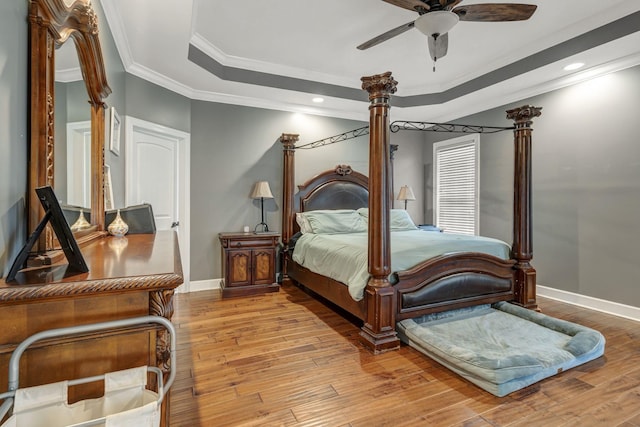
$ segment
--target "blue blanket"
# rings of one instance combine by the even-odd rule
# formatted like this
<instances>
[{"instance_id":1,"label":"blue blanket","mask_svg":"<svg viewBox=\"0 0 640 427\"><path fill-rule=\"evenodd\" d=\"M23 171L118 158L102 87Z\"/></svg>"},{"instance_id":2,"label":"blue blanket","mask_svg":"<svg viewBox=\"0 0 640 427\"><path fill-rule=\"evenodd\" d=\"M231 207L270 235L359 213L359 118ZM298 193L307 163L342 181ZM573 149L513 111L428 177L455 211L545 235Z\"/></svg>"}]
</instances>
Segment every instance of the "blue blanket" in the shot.
<instances>
[{"instance_id":1,"label":"blue blanket","mask_svg":"<svg viewBox=\"0 0 640 427\"><path fill-rule=\"evenodd\" d=\"M297 240L293 254L293 260L313 272L324 275L347 285L352 298L357 301L361 300L369 277L368 268L368 235L362 232L357 233L323 234L304 234ZM479 252L509 260L510 248L505 242L487 237L431 232L419 230L391 231L391 271L395 272L409 269L426 260L441 255L464 252ZM389 280L394 280L392 275Z\"/></svg>"}]
</instances>

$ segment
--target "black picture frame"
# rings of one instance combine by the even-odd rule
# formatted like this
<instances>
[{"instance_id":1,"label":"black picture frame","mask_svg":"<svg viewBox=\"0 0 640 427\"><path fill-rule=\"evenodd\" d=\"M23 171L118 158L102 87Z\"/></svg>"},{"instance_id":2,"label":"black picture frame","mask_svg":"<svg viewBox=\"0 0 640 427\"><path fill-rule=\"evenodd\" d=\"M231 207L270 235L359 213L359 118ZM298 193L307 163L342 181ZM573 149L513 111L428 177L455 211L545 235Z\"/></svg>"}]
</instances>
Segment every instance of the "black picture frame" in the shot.
<instances>
[{"instance_id":1,"label":"black picture frame","mask_svg":"<svg viewBox=\"0 0 640 427\"><path fill-rule=\"evenodd\" d=\"M44 229L46 224L50 222L68 262L67 272L78 273L84 273L90 271L83 257L60 205L51 186L45 186L34 189L45 211L45 215L29 238L24 246L14 261L10 270L5 280L8 283L14 281L17 274L21 269L25 268L30 251Z\"/></svg>"}]
</instances>

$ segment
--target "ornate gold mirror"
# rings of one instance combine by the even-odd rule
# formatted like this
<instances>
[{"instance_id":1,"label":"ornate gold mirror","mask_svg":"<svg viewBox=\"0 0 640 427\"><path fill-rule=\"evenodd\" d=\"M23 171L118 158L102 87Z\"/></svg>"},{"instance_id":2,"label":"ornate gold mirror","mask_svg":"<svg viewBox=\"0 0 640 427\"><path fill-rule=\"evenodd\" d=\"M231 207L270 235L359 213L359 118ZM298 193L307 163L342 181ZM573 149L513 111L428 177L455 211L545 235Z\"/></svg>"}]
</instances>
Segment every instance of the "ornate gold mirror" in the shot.
<instances>
[{"instance_id":1,"label":"ornate gold mirror","mask_svg":"<svg viewBox=\"0 0 640 427\"><path fill-rule=\"evenodd\" d=\"M101 48L98 36L98 22L90 0L29 0L30 59L31 102L30 107L30 154L28 194L28 233L32 233L45 214L34 190L39 187L48 186L54 187L54 168L55 164L54 145L65 141L55 141L54 134L55 88L55 51L67 41L75 44L80 67L87 91L89 107L91 111L91 214L92 232L82 238L88 240L104 234L104 141L105 131L104 100L111 92L107 82ZM53 232L48 228L33 248L39 252L45 252L54 248Z\"/></svg>"}]
</instances>

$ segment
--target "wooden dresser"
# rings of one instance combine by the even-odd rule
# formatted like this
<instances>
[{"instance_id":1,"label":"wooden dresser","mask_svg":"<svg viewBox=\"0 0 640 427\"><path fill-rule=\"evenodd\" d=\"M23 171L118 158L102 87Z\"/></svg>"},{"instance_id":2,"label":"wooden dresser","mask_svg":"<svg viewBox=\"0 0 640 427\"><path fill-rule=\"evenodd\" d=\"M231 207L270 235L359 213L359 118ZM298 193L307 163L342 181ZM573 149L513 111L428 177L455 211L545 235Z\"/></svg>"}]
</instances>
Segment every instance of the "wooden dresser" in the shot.
<instances>
[{"instance_id":1,"label":"wooden dresser","mask_svg":"<svg viewBox=\"0 0 640 427\"><path fill-rule=\"evenodd\" d=\"M269 292L276 292L280 289L276 281L276 256L279 233L220 233L219 237L222 250L221 256L223 273L223 280L221 287L223 297L227 297L251 295Z\"/></svg>"},{"instance_id":2,"label":"wooden dresser","mask_svg":"<svg viewBox=\"0 0 640 427\"><path fill-rule=\"evenodd\" d=\"M172 297L175 288L183 282L177 235L172 230L155 233L128 235L123 238L103 237L80 249L89 268L89 272L65 277L66 264L19 273L15 283L10 284L0 281L0 382L6 388L8 361L17 344L35 332L51 329L155 314L170 319L173 313ZM168 342L165 331L155 327L143 325L67 338L53 339L34 344L22 357L20 367L20 387L45 384L63 380L81 378L138 366L159 366L167 373L169 368ZM93 383L69 388L69 402L102 395L102 384ZM163 425L168 426L168 396L163 403Z\"/></svg>"}]
</instances>

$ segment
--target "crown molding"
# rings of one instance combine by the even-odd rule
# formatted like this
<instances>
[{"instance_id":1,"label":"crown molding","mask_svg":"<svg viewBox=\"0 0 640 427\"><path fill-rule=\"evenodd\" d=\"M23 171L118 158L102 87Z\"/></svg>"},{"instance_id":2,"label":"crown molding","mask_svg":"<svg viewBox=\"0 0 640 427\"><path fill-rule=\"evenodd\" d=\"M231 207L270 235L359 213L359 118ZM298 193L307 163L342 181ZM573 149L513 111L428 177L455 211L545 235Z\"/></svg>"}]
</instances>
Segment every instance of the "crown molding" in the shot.
<instances>
[{"instance_id":1,"label":"crown molding","mask_svg":"<svg viewBox=\"0 0 640 427\"><path fill-rule=\"evenodd\" d=\"M290 66L285 66L269 62L256 60L229 55L195 32L190 39L190 44L217 62L226 67L255 71L262 73L283 76L298 79L313 81L323 83L360 89L360 84L359 80L354 82L353 79L343 77Z\"/></svg>"},{"instance_id":2,"label":"crown molding","mask_svg":"<svg viewBox=\"0 0 640 427\"><path fill-rule=\"evenodd\" d=\"M292 112L363 121L368 121L368 117L367 102L360 103L362 107L351 109L326 108L313 107L279 100L275 98L269 99L209 91L194 90L194 89L169 78L150 69L137 64L133 64L126 69L126 72L193 100L212 102L259 108Z\"/></svg>"},{"instance_id":3,"label":"crown molding","mask_svg":"<svg viewBox=\"0 0 640 427\"><path fill-rule=\"evenodd\" d=\"M134 62L133 55L130 49L130 44L126 34L125 27L115 6L114 2L106 0L98 0L102 7L119 55L125 69L133 66Z\"/></svg>"}]
</instances>

